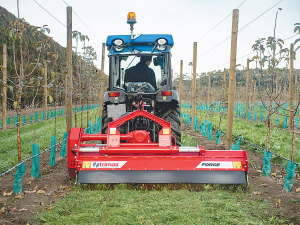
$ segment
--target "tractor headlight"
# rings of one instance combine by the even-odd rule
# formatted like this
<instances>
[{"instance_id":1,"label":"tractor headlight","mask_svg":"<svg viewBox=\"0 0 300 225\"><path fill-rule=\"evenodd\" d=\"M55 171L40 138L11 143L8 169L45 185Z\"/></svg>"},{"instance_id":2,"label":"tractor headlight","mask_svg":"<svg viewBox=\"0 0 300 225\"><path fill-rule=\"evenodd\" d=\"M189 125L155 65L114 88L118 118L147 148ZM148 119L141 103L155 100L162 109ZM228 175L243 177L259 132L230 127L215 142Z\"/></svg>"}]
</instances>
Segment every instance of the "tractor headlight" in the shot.
<instances>
[{"instance_id":1,"label":"tractor headlight","mask_svg":"<svg viewBox=\"0 0 300 225\"><path fill-rule=\"evenodd\" d=\"M160 51L164 51L166 48L166 46L165 46L161 45L163 46L159 46L156 48Z\"/></svg>"},{"instance_id":2,"label":"tractor headlight","mask_svg":"<svg viewBox=\"0 0 300 225\"><path fill-rule=\"evenodd\" d=\"M114 49L116 52L120 52L124 50L124 48L123 47L115 46Z\"/></svg>"},{"instance_id":3,"label":"tractor headlight","mask_svg":"<svg viewBox=\"0 0 300 225\"><path fill-rule=\"evenodd\" d=\"M114 45L118 46L123 45L124 41L123 43L123 40L119 39L115 39L113 42Z\"/></svg>"},{"instance_id":4,"label":"tractor headlight","mask_svg":"<svg viewBox=\"0 0 300 225\"><path fill-rule=\"evenodd\" d=\"M161 38L157 40L157 43L160 45L165 45L167 42L167 40L163 38Z\"/></svg>"}]
</instances>

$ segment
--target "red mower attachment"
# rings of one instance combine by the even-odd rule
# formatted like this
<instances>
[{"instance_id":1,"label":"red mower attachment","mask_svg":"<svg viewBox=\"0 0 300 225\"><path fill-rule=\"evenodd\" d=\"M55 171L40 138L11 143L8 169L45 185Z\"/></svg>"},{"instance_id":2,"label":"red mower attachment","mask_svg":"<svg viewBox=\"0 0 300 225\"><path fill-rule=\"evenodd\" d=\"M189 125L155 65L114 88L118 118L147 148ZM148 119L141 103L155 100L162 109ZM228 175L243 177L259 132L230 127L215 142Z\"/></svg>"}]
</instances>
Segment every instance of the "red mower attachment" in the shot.
<instances>
[{"instance_id":1,"label":"red mower attachment","mask_svg":"<svg viewBox=\"0 0 300 225\"><path fill-rule=\"evenodd\" d=\"M202 146L192 147L179 147L172 144L171 127L170 123L144 110L137 110L113 121L108 124L107 134L84 134L82 128L71 128L68 141L68 167L70 177L74 179L78 176L78 183L205 183L228 184L238 184L247 183L248 161L247 152L242 150L206 150ZM137 117L145 117L157 123L162 127L158 134L158 143L152 143L149 133L144 130L137 130L124 134L120 134L118 127L130 120ZM89 144L85 142L95 140L106 144Z\"/></svg>"}]
</instances>

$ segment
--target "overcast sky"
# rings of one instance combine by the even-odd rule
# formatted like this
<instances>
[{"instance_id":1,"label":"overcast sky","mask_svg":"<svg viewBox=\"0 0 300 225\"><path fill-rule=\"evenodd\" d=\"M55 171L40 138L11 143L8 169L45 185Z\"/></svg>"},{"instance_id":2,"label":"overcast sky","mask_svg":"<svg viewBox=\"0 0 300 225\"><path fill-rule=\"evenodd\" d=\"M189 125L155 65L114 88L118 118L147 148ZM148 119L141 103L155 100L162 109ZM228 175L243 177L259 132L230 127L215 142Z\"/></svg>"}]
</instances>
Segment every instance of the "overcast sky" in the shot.
<instances>
[{"instance_id":1,"label":"overcast sky","mask_svg":"<svg viewBox=\"0 0 300 225\"><path fill-rule=\"evenodd\" d=\"M137 22L133 33L141 34L172 34L174 39L174 46L172 50L172 61L174 73L179 73L179 62L183 60L184 72L190 73L191 69L187 64L192 61L192 51L193 42L198 42L198 48L197 73L206 72L225 68L229 68L230 54L230 39L223 41L231 35L232 16L227 16L239 6L239 29L247 26L238 33L237 58L253 53L251 47L257 39L273 35L275 16L278 8L282 8L278 15L276 36L282 39L286 39L284 47L289 47L296 38L300 38L300 35L290 38L295 35L294 30L294 24L300 21L300 0L182 0L108 0L35 0L57 19L57 21L50 15L33 0L20 0L20 17L26 19L30 24L38 26L48 25L51 30L50 35L63 46L66 46L66 29L61 23L66 24L66 2L80 18L73 13L73 29L89 36L90 40L87 45L93 46L98 55L98 59L95 63L100 69L101 61L101 43L105 43L107 35L130 34L129 26L126 22L128 12L136 12ZM0 0L0 5L17 16L17 0ZM246 59L253 56L252 55L237 60L237 64L246 65ZM294 64L296 69L300 68L299 58ZM108 73L108 60L106 56L105 72ZM226 19L215 28L214 27L224 19ZM249 23L258 17L255 22ZM300 48L297 54L300 55ZM249 66L254 67L255 63Z\"/></svg>"}]
</instances>

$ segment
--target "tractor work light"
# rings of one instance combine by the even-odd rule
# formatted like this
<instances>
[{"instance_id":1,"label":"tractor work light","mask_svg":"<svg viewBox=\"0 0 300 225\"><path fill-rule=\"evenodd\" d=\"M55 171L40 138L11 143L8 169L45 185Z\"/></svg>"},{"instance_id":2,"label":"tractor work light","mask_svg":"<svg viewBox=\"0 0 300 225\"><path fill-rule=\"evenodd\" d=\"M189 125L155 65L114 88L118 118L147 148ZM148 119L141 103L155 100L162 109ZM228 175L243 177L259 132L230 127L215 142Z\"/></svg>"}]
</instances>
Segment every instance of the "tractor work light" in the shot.
<instances>
[{"instance_id":1,"label":"tractor work light","mask_svg":"<svg viewBox=\"0 0 300 225\"><path fill-rule=\"evenodd\" d=\"M110 92L109 95L109 97L119 97L120 96L120 92Z\"/></svg>"},{"instance_id":2,"label":"tractor work light","mask_svg":"<svg viewBox=\"0 0 300 225\"><path fill-rule=\"evenodd\" d=\"M119 39L115 39L113 42L114 45L118 46L123 45L124 41L123 43L123 40Z\"/></svg>"},{"instance_id":3,"label":"tractor work light","mask_svg":"<svg viewBox=\"0 0 300 225\"><path fill-rule=\"evenodd\" d=\"M161 94L163 96L172 96L172 91L162 91Z\"/></svg>"},{"instance_id":4,"label":"tractor work light","mask_svg":"<svg viewBox=\"0 0 300 225\"><path fill-rule=\"evenodd\" d=\"M166 46L158 46L157 49L161 51L164 51L166 48Z\"/></svg>"},{"instance_id":5,"label":"tractor work light","mask_svg":"<svg viewBox=\"0 0 300 225\"><path fill-rule=\"evenodd\" d=\"M165 45L167 42L167 40L163 38L161 38L157 40L157 43L160 45Z\"/></svg>"},{"instance_id":6,"label":"tractor work light","mask_svg":"<svg viewBox=\"0 0 300 225\"><path fill-rule=\"evenodd\" d=\"M120 52L124 50L124 48L123 47L115 46L114 49L116 52Z\"/></svg>"},{"instance_id":7,"label":"tractor work light","mask_svg":"<svg viewBox=\"0 0 300 225\"><path fill-rule=\"evenodd\" d=\"M134 12L129 12L127 16L127 22L128 24L132 24L136 23L136 16Z\"/></svg>"}]
</instances>

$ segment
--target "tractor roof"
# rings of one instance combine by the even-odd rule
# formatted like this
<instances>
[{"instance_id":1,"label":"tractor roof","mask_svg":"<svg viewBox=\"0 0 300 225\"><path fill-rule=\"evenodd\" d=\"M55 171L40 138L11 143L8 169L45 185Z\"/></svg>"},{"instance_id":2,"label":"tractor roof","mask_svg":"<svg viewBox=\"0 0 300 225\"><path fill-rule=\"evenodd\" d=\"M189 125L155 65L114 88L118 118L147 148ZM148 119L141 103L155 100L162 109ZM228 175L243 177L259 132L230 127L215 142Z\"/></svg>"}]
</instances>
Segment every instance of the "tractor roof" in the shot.
<instances>
[{"instance_id":1,"label":"tractor roof","mask_svg":"<svg viewBox=\"0 0 300 225\"><path fill-rule=\"evenodd\" d=\"M174 44L173 38L172 35L168 34L142 34L135 39L133 40L130 39L130 35L112 35L108 36L106 42L106 46L112 46L112 42L116 39L121 39L125 42L123 43L138 44L142 44L144 43L148 45L150 43L154 45L157 40L161 38L165 38L167 40L167 44L172 47Z\"/></svg>"}]
</instances>

